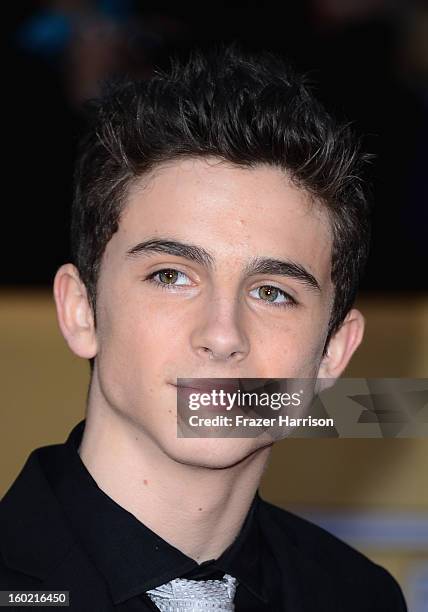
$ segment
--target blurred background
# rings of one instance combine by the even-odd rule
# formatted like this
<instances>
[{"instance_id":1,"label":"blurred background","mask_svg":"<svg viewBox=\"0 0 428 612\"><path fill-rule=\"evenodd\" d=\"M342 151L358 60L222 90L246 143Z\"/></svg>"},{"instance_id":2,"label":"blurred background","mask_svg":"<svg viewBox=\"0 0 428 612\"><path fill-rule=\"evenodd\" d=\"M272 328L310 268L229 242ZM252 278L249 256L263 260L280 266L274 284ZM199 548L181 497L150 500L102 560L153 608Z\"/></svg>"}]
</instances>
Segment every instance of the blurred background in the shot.
<instances>
[{"instance_id":1,"label":"blurred background","mask_svg":"<svg viewBox=\"0 0 428 612\"><path fill-rule=\"evenodd\" d=\"M310 74L324 103L342 119L351 120L376 160L370 169L374 200L372 253L358 303L367 320L367 336L345 375L360 377L428 377L428 3L424 0L319 0L203 3L197 9L188 4L133 0L42 0L8 5L8 39L4 94L6 110L2 127L6 165L3 212L6 216L1 243L0 319L2 376L0 496L7 490L33 447L62 441L74 424L84 416L89 366L69 353L57 326L51 287L56 269L69 259L69 216L74 155L82 121L80 108L83 100L97 95L101 82L118 73L149 78L155 68L168 66L170 55L185 56L194 45L204 48L216 42L238 40L246 50L269 50L279 53ZM311 518L389 569L403 586L412 612L428 610L428 440L298 440L279 442L260 490L265 499Z\"/></svg>"}]
</instances>

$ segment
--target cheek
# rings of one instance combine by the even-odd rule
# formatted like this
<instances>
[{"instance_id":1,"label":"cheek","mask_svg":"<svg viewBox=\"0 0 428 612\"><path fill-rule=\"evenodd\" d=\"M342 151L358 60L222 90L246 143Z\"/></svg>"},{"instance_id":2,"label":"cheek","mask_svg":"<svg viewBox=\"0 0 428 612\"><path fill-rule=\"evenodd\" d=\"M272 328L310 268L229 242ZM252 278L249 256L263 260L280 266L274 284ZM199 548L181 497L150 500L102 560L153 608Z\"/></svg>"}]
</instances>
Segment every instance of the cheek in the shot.
<instances>
[{"instance_id":1,"label":"cheek","mask_svg":"<svg viewBox=\"0 0 428 612\"><path fill-rule=\"evenodd\" d=\"M142 385L144 380L150 377L150 367L153 362L153 351L156 346L156 335L153 327L145 322L143 312L139 305L131 298L124 300L119 297L121 293L129 296L128 292L124 291L109 297L108 305L100 305L97 330L99 345L97 364L101 386L106 399L113 405L120 406L134 401L133 396L140 396L142 392Z\"/></svg>"},{"instance_id":2,"label":"cheek","mask_svg":"<svg viewBox=\"0 0 428 612\"><path fill-rule=\"evenodd\" d=\"M315 376L322 356L322 351L324 344L324 338L323 331L326 324L317 317L302 316L285 321L276 323L267 329L263 328L255 339L254 346L257 356L259 376L270 378L277 378L310 377Z\"/></svg>"},{"instance_id":3,"label":"cheek","mask_svg":"<svg viewBox=\"0 0 428 612\"><path fill-rule=\"evenodd\" d=\"M165 378L165 365L175 357L179 358L183 351L183 342L184 328L177 309L167 307L159 301L144 299L137 295L131 300L132 291L124 291L122 295L129 295L127 300L118 299L109 303L109 308L103 314L100 330L100 357L105 369L109 371L117 386L124 385L140 388L143 384L148 388Z\"/></svg>"}]
</instances>

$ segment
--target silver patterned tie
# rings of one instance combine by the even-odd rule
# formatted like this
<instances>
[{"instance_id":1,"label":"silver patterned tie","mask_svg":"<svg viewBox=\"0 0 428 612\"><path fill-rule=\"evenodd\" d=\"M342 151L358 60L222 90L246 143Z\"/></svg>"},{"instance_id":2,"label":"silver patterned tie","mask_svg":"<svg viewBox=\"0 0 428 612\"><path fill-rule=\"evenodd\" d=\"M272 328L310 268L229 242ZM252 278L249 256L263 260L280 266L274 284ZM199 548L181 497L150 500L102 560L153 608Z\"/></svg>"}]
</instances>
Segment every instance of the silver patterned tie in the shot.
<instances>
[{"instance_id":1,"label":"silver patterned tie","mask_svg":"<svg viewBox=\"0 0 428 612\"><path fill-rule=\"evenodd\" d=\"M146 592L158 608L163 612L195 612L218 611L229 612L235 609L233 601L237 585L237 579L227 574L225 574L222 580L194 580L178 578Z\"/></svg>"}]
</instances>

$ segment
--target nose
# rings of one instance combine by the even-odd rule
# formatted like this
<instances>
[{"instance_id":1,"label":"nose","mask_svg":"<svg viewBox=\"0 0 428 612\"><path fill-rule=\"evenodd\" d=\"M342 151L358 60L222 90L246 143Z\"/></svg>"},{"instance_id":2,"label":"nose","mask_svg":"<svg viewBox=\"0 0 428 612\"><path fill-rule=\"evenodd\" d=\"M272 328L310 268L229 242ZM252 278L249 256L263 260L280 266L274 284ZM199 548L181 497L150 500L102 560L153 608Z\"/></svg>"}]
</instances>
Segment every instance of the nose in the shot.
<instances>
[{"instance_id":1,"label":"nose","mask_svg":"<svg viewBox=\"0 0 428 612\"><path fill-rule=\"evenodd\" d=\"M242 361L247 355L249 351L249 340L243 328L243 322L240 318L238 301L222 298L211 302L210 306L205 308L204 314L197 320L191 336L191 343L193 349L201 359L209 360L224 361L235 363Z\"/></svg>"}]
</instances>

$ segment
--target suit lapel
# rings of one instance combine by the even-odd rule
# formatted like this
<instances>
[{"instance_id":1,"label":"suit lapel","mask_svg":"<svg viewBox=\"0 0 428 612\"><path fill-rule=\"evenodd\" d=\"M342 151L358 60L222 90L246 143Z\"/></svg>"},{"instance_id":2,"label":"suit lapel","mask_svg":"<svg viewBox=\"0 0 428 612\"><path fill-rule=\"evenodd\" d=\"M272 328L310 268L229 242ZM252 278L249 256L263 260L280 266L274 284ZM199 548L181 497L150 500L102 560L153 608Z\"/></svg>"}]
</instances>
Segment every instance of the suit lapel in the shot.
<instances>
[{"instance_id":1,"label":"suit lapel","mask_svg":"<svg viewBox=\"0 0 428 612\"><path fill-rule=\"evenodd\" d=\"M339 602L337 585L334 577L329 575L315 559L308 556L301 548L297 539L288 525L278 519L272 513L270 504L261 501L260 523L265 540L277 562L281 579L282 603L281 610L296 612L335 612L343 609ZM282 511L275 508L275 513Z\"/></svg>"}]
</instances>

